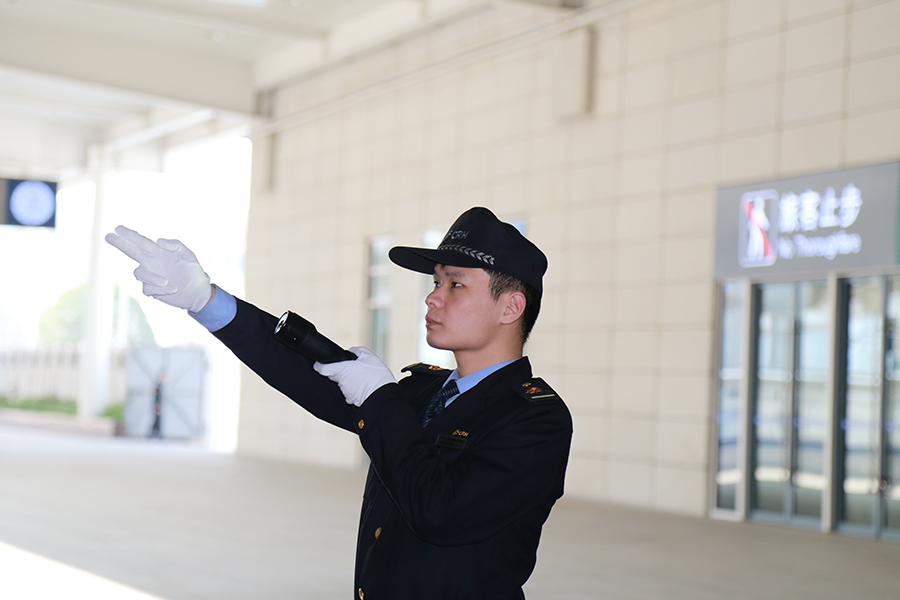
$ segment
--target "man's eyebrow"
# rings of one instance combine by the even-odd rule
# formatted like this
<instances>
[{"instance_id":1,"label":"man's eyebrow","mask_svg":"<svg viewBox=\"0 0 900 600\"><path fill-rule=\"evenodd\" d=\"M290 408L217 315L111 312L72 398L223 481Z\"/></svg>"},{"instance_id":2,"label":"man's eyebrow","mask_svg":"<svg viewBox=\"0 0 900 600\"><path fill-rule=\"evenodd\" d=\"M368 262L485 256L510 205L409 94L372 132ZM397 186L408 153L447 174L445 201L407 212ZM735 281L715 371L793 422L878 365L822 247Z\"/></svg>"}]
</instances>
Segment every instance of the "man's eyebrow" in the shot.
<instances>
[{"instance_id":1,"label":"man's eyebrow","mask_svg":"<svg viewBox=\"0 0 900 600\"><path fill-rule=\"evenodd\" d=\"M440 275L446 277L452 277L456 278L465 279L466 275L464 271L456 270L445 269L439 272L436 268L435 275Z\"/></svg>"}]
</instances>

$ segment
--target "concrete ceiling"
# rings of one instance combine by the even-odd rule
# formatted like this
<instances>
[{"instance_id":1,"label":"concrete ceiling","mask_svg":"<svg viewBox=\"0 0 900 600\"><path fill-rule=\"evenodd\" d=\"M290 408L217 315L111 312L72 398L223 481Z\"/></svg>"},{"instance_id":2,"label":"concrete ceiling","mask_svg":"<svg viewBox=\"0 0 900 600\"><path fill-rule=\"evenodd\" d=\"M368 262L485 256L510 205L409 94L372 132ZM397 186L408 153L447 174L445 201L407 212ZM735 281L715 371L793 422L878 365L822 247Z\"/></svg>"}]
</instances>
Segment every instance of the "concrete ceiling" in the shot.
<instances>
[{"instance_id":1,"label":"concrete ceiling","mask_svg":"<svg viewBox=\"0 0 900 600\"><path fill-rule=\"evenodd\" d=\"M356 51L453 10L460 10L484 0L0 0L0 176L46 176L86 166L88 145L114 143L148 128L170 133L165 124L183 122L196 127L200 115L225 127L248 121L255 112L258 92L333 58ZM565 8L582 4L572 0L498 0Z\"/></svg>"}]
</instances>

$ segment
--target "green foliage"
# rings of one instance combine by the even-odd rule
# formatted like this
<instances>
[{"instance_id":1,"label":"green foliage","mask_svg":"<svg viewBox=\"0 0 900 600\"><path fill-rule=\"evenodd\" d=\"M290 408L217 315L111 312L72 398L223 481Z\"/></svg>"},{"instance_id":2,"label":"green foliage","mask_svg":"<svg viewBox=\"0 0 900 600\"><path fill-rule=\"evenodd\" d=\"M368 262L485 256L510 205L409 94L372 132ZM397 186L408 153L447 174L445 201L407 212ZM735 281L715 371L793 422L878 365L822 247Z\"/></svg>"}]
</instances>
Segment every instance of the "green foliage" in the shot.
<instances>
[{"instance_id":1,"label":"green foliage","mask_svg":"<svg viewBox=\"0 0 900 600\"><path fill-rule=\"evenodd\" d=\"M50 345L68 343L77 343L82 341L85 316L86 292L86 285L80 285L63 293L52 307L48 309L40 319L38 337L40 345ZM155 337L144 313L136 299L129 297L122 299L120 288L115 286L113 309L113 339L123 339L129 345L155 344Z\"/></svg>"},{"instance_id":2,"label":"green foliage","mask_svg":"<svg viewBox=\"0 0 900 600\"><path fill-rule=\"evenodd\" d=\"M82 330L85 299L85 286L83 285L64 292L58 299L55 304L44 313L39 322L38 338L40 344L71 343L76 343L82 340Z\"/></svg>"},{"instance_id":3,"label":"green foliage","mask_svg":"<svg viewBox=\"0 0 900 600\"><path fill-rule=\"evenodd\" d=\"M67 414L77 414L77 404L73 401L66 401L48 397L42 398L27 399L19 401L11 401L4 398L0 397L0 408L9 408L47 412L55 412Z\"/></svg>"},{"instance_id":4,"label":"green foliage","mask_svg":"<svg viewBox=\"0 0 900 600\"><path fill-rule=\"evenodd\" d=\"M112 404L108 405L106 409L100 414L100 416L109 418L118 423L124 423L124 405L120 403L121 404Z\"/></svg>"},{"instance_id":5,"label":"green foliage","mask_svg":"<svg viewBox=\"0 0 900 600\"><path fill-rule=\"evenodd\" d=\"M73 415L77 414L77 403L73 401L60 400L52 397L35 398L16 401L9 400L0 396L0 408L7 408L45 412L52 412ZM124 423L124 405L121 403L109 405L99 416L109 418L118 423Z\"/></svg>"}]
</instances>

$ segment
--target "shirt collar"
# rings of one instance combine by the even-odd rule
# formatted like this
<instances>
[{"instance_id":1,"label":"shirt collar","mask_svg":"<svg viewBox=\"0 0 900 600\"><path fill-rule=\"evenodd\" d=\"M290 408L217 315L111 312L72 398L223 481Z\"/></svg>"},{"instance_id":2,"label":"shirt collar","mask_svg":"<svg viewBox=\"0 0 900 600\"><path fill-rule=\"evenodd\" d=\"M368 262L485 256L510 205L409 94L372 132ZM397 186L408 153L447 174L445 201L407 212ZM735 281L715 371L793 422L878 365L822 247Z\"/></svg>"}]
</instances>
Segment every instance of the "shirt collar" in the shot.
<instances>
[{"instance_id":1,"label":"shirt collar","mask_svg":"<svg viewBox=\"0 0 900 600\"><path fill-rule=\"evenodd\" d=\"M501 362L461 378L459 376L458 370L454 370L446 380L445 384L452 380L456 380L459 393L448 399L445 403L445 407L455 400L461 394L471 389L490 375L508 365L520 359L517 359Z\"/></svg>"}]
</instances>

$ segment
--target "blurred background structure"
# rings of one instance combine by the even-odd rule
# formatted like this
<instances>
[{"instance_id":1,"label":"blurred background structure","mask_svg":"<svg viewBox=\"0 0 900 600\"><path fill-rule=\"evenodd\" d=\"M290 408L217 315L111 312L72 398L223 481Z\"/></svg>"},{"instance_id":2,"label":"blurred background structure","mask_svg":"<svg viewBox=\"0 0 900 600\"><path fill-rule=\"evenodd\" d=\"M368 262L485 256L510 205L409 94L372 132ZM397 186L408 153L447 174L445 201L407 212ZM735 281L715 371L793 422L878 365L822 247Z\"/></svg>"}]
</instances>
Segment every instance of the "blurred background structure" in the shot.
<instances>
[{"instance_id":1,"label":"blurred background structure","mask_svg":"<svg viewBox=\"0 0 900 600\"><path fill-rule=\"evenodd\" d=\"M0 396L6 393L14 352L39 352L38 321L68 289L85 286L78 356L78 410L87 418L124 399L112 355L143 343L204 346L209 362L203 401L208 443L243 454L359 470L365 458L355 437L316 421L249 373L243 373L190 318L140 298L127 261L106 249L101 237L120 222L154 237L178 237L194 250L215 283L275 314L293 309L343 346L368 343L396 370L410 362L451 360L425 347L422 320L428 278L394 268L384 260L386 247L435 243L459 212L480 204L520 226L550 257L542 313L526 350L539 374L565 397L576 422L566 493L571 498L694 515L900 539L900 364L894 351L900 307L900 170L900 0L7 0L0 2L0 178L54 182L58 185L56 228L1 226Z\"/></svg>"}]
</instances>

